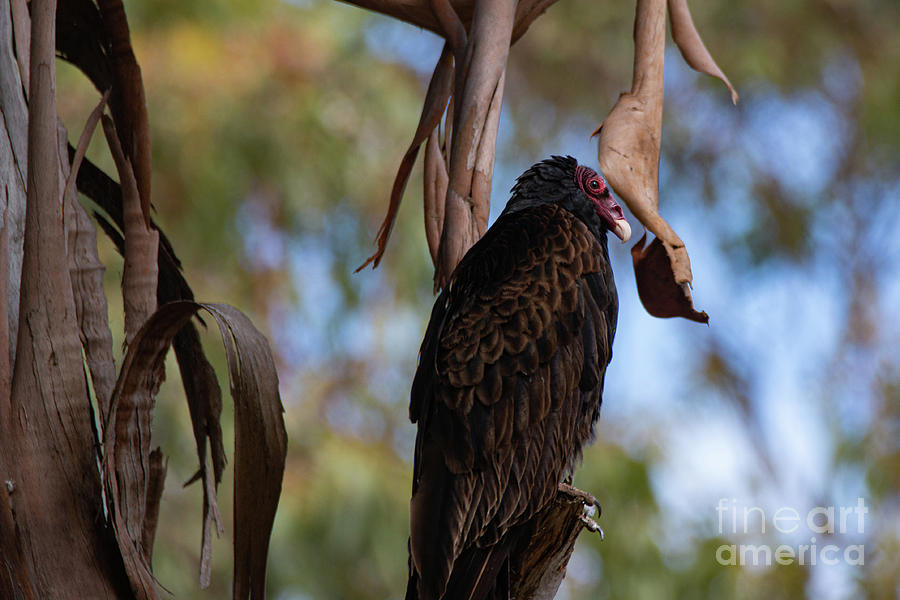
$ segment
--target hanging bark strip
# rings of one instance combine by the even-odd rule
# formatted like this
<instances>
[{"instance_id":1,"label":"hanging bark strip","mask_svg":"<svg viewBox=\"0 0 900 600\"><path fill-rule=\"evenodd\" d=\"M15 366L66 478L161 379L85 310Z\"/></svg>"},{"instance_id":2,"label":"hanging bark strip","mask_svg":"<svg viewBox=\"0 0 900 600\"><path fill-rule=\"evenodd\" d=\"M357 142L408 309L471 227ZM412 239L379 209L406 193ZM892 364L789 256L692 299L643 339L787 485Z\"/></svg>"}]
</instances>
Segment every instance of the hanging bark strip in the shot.
<instances>
[{"instance_id":1,"label":"hanging bark strip","mask_svg":"<svg viewBox=\"0 0 900 600\"><path fill-rule=\"evenodd\" d=\"M440 145L438 127L429 137L426 144L424 163L424 188L423 192L424 204L424 212L426 239L433 263L437 263L437 257L444 217L444 200L447 191L448 179L447 166Z\"/></svg>"},{"instance_id":2,"label":"hanging bark strip","mask_svg":"<svg viewBox=\"0 0 900 600\"><path fill-rule=\"evenodd\" d=\"M104 131L120 177L125 245L122 284L125 318L125 341L127 345L146 320L156 309L156 293L158 282L158 266L157 262L159 234L142 212L141 202L131 162L119 144L119 138L112 120L104 115L102 119Z\"/></svg>"},{"instance_id":3,"label":"hanging bark strip","mask_svg":"<svg viewBox=\"0 0 900 600\"><path fill-rule=\"evenodd\" d=\"M490 204L490 188L500 107L502 100L504 76L514 22L516 5L516 0L495 0L476 4L462 68L458 68L455 92L457 110L453 116L453 137L450 152L449 182L445 200L443 227L435 272L435 289L442 288L464 254L486 231ZM454 49L454 54L460 57L463 53Z\"/></svg>"},{"instance_id":4,"label":"hanging bark strip","mask_svg":"<svg viewBox=\"0 0 900 600\"><path fill-rule=\"evenodd\" d=\"M212 526L221 531L214 495L217 486L221 481L226 463L220 420L222 405L221 391L214 370L205 356L195 324L189 321L179 330L172 343L187 401L196 444L199 467L197 472L185 485L201 479L204 496L203 505L203 530L204 548L211 547ZM93 200L112 219L111 223L99 215L95 215L97 222L124 257L124 239L119 231L124 229L121 187L86 158L78 174L77 183L79 190ZM180 269L180 262L165 234L152 221L160 236L158 255L159 277L157 296L159 306L178 300L194 300L194 294ZM201 583L208 580L208 561L201 561ZM69 145L69 155L74 157L75 149ZM108 413L108 407L100 407L104 415ZM207 447L213 468L207 459Z\"/></svg>"},{"instance_id":5,"label":"hanging bark strip","mask_svg":"<svg viewBox=\"0 0 900 600\"><path fill-rule=\"evenodd\" d=\"M151 453L150 443L155 395L164 378L163 363L153 363L147 373L148 385L116 403L116 393L110 403L108 422L104 424L104 462L115 464L115 473L109 486L111 498L123 500L114 504L115 530L133 592L139 598L157 598L146 540L150 529L155 530L155 518L162 487L161 453ZM124 232L124 263L122 281L126 345L130 345L144 323L155 312L158 275L157 259L159 234L145 219L131 162L122 150L113 120L103 114L102 121L104 132L120 178ZM149 512L152 525L148 528L146 517Z\"/></svg>"},{"instance_id":6,"label":"hanging bark strip","mask_svg":"<svg viewBox=\"0 0 900 600\"><path fill-rule=\"evenodd\" d=\"M439 289L467 250L486 230L490 207L490 190L508 49L555 0L401 0L349 0L354 4L377 11L434 31L446 39L447 43L435 69L413 142L402 160L392 191L387 214L377 234L377 250L361 267L378 265L383 255L406 183L420 145L427 139L424 196L426 237L435 267L435 290ZM453 86L448 98L436 103L437 82ZM441 113L446 114L442 145L438 129ZM443 159L445 168L438 170L438 153ZM453 66L448 66L449 56L453 57ZM435 115L433 111L439 105L441 112ZM447 84L448 70L453 81Z\"/></svg>"},{"instance_id":7,"label":"hanging bark strip","mask_svg":"<svg viewBox=\"0 0 900 600\"><path fill-rule=\"evenodd\" d=\"M112 336L108 321L108 306L103 281L105 268L97 253L97 229L78 200L76 190L77 173L94 129L99 120L107 98L105 94L88 118L70 166L65 129L60 125L59 151L61 175L65 177L65 188L63 194L68 263L79 331L99 414L99 424L104 424L116 377Z\"/></svg>"},{"instance_id":8,"label":"hanging bark strip","mask_svg":"<svg viewBox=\"0 0 900 600\"><path fill-rule=\"evenodd\" d=\"M155 375L178 331L202 308L218 322L225 347L232 395L235 405L234 578L233 599L263 599L265 594L265 571L269 540L282 483L287 442L277 376L271 351L265 338L242 313L227 305L181 301L164 305L148 320L136 335L125 356L114 395L111 412L114 416L128 409L136 397L152 397L158 385ZM124 504L143 501L133 491L120 485L121 477L131 477L121 469L122 461L115 455L119 446L113 445L105 456L103 471L117 538L121 547L134 594L139 598L157 598L149 568L149 537L154 525L154 502L150 502L142 528L135 533L122 518L128 511ZM151 457L148 468L162 469ZM203 557L210 551L204 538ZM213 503L216 491L210 490ZM114 432L107 443L116 439Z\"/></svg>"},{"instance_id":9,"label":"hanging bark strip","mask_svg":"<svg viewBox=\"0 0 900 600\"><path fill-rule=\"evenodd\" d=\"M608 116L598 129L598 163L611 186L642 224L656 236L651 248L661 247L662 252L656 250L643 252L643 237L632 252L640 298L650 315L661 317L680 316L700 322L708 322L708 316L693 309L690 286L692 279L689 257L683 241L659 214L658 174L661 140L665 38L666 0L637 0L634 33L635 52L632 90L621 95ZM732 99L736 101L737 94L710 56L694 28L684 0L671 0L670 12L679 45L685 58L692 67L721 78L732 90Z\"/></svg>"},{"instance_id":10,"label":"hanging bark strip","mask_svg":"<svg viewBox=\"0 0 900 600\"><path fill-rule=\"evenodd\" d=\"M453 76L453 66L451 58L450 46L446 44L436 66L429 84L418 126L412 142L403 157L393 184L387 213L380 227L377 237L377 251L355 270L360 271L370 263L377 267L382 257L396 218L397 213L407 182L421 145L431 134L439 123L450 96L450 87Z\"/></svg>"},{"instance_id":11,"label":"hanging bark strip","mask_svg":"<svg viewBox=\"0 0 900 600\"><path fill-rule=\"evenodd\" d=\"M668 5L670 22L672 27L673 40L679 48L683 57L690 67L699 72L718 78L729 88L733 104L737 104L739 97L738 93L729 80L715 62L702 40L694 25L686 0L669 0Z\"/></svg>"},{"instance_id":12,"label":"hanging bark strip","mask_svg":"<svg viewBox=\"0 0 900 600\"><path fill-rule=\"evenodd\" d=\"M144 219L149 227L151 198L150 191L152 165L151 160L151 145L146 100L141 71L131 45L130 33L123 5L121 0L97 0L109 45L108 54L112 62L114 82L110 103L117 130L125 155L131 162L140 198L140 204Z\"/></svg>"}]
</instances>

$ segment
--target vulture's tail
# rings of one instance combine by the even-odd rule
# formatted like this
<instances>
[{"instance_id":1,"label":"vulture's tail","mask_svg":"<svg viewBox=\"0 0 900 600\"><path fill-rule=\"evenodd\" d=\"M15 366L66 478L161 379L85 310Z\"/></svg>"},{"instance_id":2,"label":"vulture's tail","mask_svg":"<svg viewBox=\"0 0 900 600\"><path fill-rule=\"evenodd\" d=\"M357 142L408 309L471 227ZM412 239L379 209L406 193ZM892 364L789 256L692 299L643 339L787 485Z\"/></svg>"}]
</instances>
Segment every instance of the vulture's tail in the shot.
<instances>
[{"instance_id":1,"label":"vulture's tail","mask_svg":"<svg viewBox=\"0 0 900 600\"><path fill-rule=\"evenodd\" d=\"M454 563L445 592L440 598L433 598L419 580L419 576L415 569L411 567L405 600L509 600L510 584L509 562L510 553L518 540L520 532L514 530L509 532L494 545L483 548L474 546L464 551Z\"/></svg>"}]
</instances>

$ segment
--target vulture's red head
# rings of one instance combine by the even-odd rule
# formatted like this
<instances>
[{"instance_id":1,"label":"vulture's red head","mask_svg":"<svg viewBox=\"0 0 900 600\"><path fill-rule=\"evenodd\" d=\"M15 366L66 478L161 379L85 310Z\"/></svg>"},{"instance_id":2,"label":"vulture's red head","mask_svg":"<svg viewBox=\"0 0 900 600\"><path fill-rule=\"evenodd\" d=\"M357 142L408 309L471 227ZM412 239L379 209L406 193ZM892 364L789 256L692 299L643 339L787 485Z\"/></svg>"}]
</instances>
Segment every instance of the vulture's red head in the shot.
<instances>
[{"instance_id":1,"label":"vulture's red head","mask_svg":"<svg viewBox=\"0 0 900 600\"><path fill-rule=\"evenodd\" d=\"M591 168L579 164L572 156L553 156L534 165L519 177L512 191L512 195L503 213L515 212L528 207L551 203L559 204L577 216L598 236L610 231L625 243L630 237L631 229L624 217L623 210L613 197L603 178Z\"/></svg>"}]
</instances>

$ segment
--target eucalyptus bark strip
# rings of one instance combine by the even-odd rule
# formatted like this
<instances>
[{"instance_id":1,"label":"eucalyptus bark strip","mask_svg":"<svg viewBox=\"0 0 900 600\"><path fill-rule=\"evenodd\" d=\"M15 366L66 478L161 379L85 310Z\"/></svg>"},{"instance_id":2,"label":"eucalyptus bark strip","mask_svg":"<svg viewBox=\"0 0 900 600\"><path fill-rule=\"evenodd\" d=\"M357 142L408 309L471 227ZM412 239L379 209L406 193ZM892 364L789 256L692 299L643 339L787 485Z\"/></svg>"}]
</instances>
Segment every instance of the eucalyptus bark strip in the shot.
<instances>
[{"instance_id":1,"label":"eucalyptus bark strip","mask_svg":"<svg viewBox=\"0 0 900 600\"><path fill-rule=\"evenodd\" d=\"M446 39L454 59L455 78L445 115L443 154L450 183L443 200L441 223L451 228L451 233L438 232L438 242L434 242L433 218L428 219L426 234L435 268L435 289L440 288L462 255L485 232L490 208L490 188L503 86L502 80L509 48L555 0L345 0L353 4L383 13L433 31ZM396 184L405 181L416 155L407 153L402 162L392 192L387 214L376 237L378 249L363 265L378 264L383 254L399 203L398 192L402 195L403 189ZM455 108L468 101L467 110L472 110L471 98L478 97L475 113L463 115L474 129L468 133L459 133L460 116ZM426 214L435 215L434 198L426 190L424 201ZM468 150L454 150L461 134ZM484 80L486 64L495 71ZM432 102L427 97L423 116ZM477 75L469 75L474 61ZM425 169L432 169L435 163L428 163ZM415 140L421 131L421 122ZM467 213L464 204L470 205Z\"/></svg>"},{"instance_id":2,"label":"eucalyptus bark strip","mask_svg":"<svg viewBox=\"0 0 900 600\"><path fill-rule=\"evenodd\" d=\"M109 90L102 95L98 104L89 115L87 119L83 130L78 142L74 156L72 159L63 194L64 198L69 197L76 188L77 175L94 131L99 121L107 102L109 95Z\"/></svg>"},{"instance_id":3,"label":"eucalyptus bark strip","mask_svg":"<svg viewBox=\"0 0 900 600\"><path fill-rule=\"evenodd\" d=\"M147 383L131 395L121 396L116 387L104 428L104 458L107 493L112 503L114 529L133 593L139 600L159 598L144 542L148 504L151 466L150 447L155 395L164 378L164 363L160 361L150 364L146 372ZM130 161L121 148L112 119L104 115L102 119L104 131L120 177L124 238L124 262L122 284L125 318L125 340L128 347L156 307L158 232L148 226L141 209L141 203Z\"/></svg>"},{"instance_id":4,"label":"eucalyptus bark strip","mask_svg":"<svg viewBox=\"0 0 900 600\"><path fill-rule=\"evenodd\" d=\"M15 53L23 86L26 91L30 89L30 71L29 67L30 45L31 34L30 29L30 18L26 2L26 0L11 0L10 4L15 44Z\"/></svg>"},{"instance_id":5,"label":"eucalyptus bark strip","mask_svg":"<svg viewBox=\"0 0 900 600\"><path fill-rule=\"evenodd\" d=\"M105 268L97 253L97 232L96 227L78 200L75 185L77 164L69 165L67 136L64 128L60 124L59 147L60 180L66 182L63 196L68 265L80 336L99 413L100 428L104 424L116 378L112 336L109 326L108 305L103 281ZM96 126L94 114L99 121L100 110L94 109L79 143L80 147L86 147L90 129Z\"/></svg>"},{"instance_id":6,"label":"eucalyptus bark strip","mask_svg":"<svg viewBox=\"0 0 900 600\"><path fill-rule=\"evenodd\" d=\"M376 236L377 250L356 271L363 269L370 263L377 267L382 257L392 230L403 194L421 145L440 122L450 95L450 88L453 75L452 56L449 45L445 45L434 71L426 93L426 97L417 129L410 145L403 157L394 181L390 197L388 210Z\"/></svg>"},{"instance_id":7,"label":"eucalyptus bark strip","mask_svg":"<svg viewBox=\"0 0 900 600\"><path fill-rule=\"evenodd\" d=\"M732 103L737 104L739 95L727 77L717 65L702 40L694 25L686 0L668 0L669 16L672 29L673 40L679 48L684 59L694 70L720 79L730 89Z\"/></svg>"},{"instance_id":8,"label":"eucalyptus bark strip","mask_svg":"<svg viewBox=\"0 0 900 600\"><path fill-rule=\"evenodd\" d=\"M150 132L145 93L140 68L132 48L129 28L122 0L97 0L110 48L110 52L115 82L112 89L111 106L117 130L125 155L131 162L140 199L142 214L148 226L150 222L150 190L152 169Z\"/></svg>"},{"instance_id":9,"label":"eucalyptus bark strip","mask_svg":"<svg viewBox=\"0 0 900 600\"><path fill-rule=\"evenodd\" d=\"M502 97L502 79L508 55L517 4L516 0L493 0L489 2L480 1L476 5L466 51L466 64L461 67L457 64L457 74L464 73L462 92L457 92L453 129L448 190L445 201L444 224L435 273L435 286L442 288L464 254L486 231L486 220L480 223L476 215L485 213L485 204L489 212L489 188L486 196L481 185L476 188L477 196L473 194L476 165L478 161L478 147L483 136L496 136L496 132L486 133L490 125L488 117L495 95L499 91ZM492 150L489 159L492 171L493 155Z\"/></svg>"},{"instance_id":10,"label":"eucalyptus bark strip","mask_svg":"<svg viewBox=\"0 0 900 600\"><path fill-rule=\"evenodd\" d=\"M439 128L436 127L427 140L425 150L423 184L424 212L426 239L433 263L437 261L437 256L444 216L443 212L448 180L447 168L441 150L439 142Z\"/></svg>"},{"instance_id":11,"label":"eucalyptus bark strip","mask_svg":"<svg viewBox=\"0 0 900 600\"><path fill-rule=\"evenodd\" d=\"M156 293L158 282L158 265L157 260L159 235L157 231L144 216L131 162L121 149L113 121L104 115L103 120L104 131L120 177L125 245L122 285L125 317L125 340L127 345L146 320L156 309Z\"/></svg>"}]
</instances>

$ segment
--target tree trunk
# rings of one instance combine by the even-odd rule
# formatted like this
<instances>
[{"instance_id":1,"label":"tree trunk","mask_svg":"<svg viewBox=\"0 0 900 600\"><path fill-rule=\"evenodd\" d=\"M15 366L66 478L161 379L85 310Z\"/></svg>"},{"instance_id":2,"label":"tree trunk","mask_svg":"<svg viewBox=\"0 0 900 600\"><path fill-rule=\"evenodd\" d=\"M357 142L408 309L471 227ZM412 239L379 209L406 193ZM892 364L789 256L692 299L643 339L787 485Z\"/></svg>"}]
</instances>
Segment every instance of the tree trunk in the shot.
<instances>
[{"instance_id":1,"label":"tree trunk","mask_svg":"<svg viewBox=\"0 0 900 600\"><path fill-rule=\"evenodd\" d=\"M0 577L0 596L7 598L128 598L121 560L110 531L101 526L103 506L93 411L88 392L68 264L63 220L59 132L55 95L55 0L33 0L31 11L29 90L26 99L19 62L14 59L13 40L23 38L24 30L12 27L9 2L0 1L2 106L4 134L0 154L0 176L2 180L4 259L9 268L5 280L8 310L4 338L9 354L0 409L0 477L6 486L0 499L0 526L6 535L0 536L0 556L13 567Z\"/></svg>"}]
</instances>

